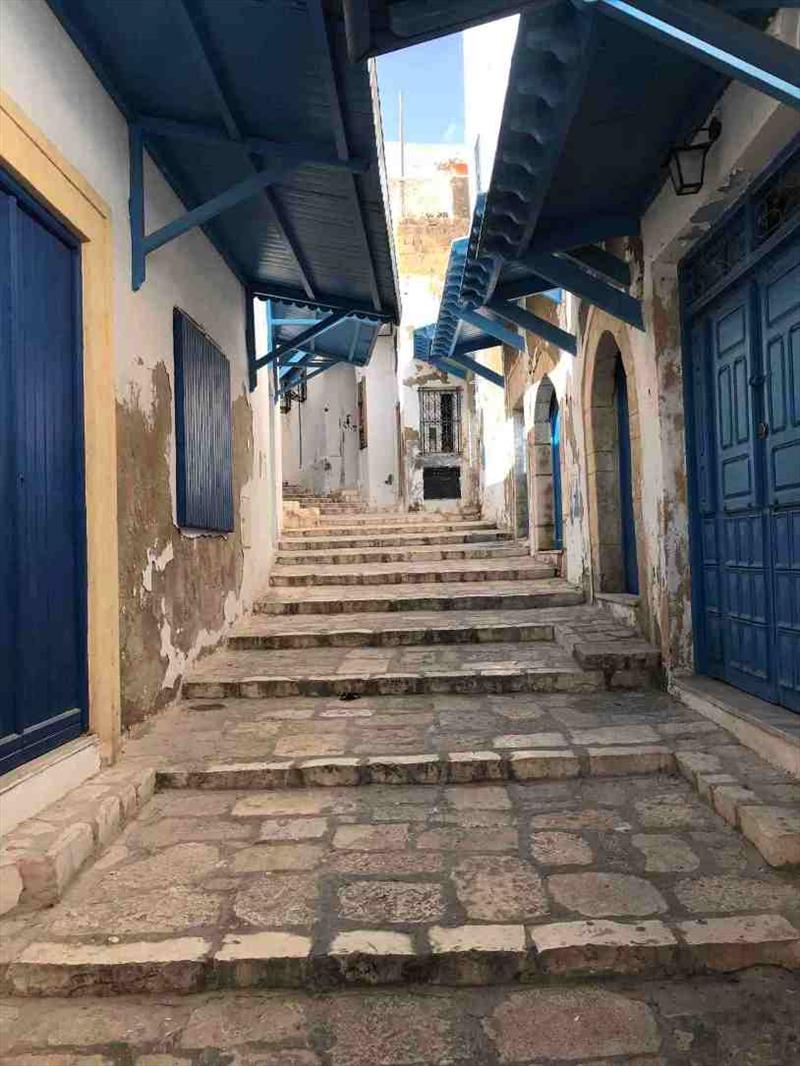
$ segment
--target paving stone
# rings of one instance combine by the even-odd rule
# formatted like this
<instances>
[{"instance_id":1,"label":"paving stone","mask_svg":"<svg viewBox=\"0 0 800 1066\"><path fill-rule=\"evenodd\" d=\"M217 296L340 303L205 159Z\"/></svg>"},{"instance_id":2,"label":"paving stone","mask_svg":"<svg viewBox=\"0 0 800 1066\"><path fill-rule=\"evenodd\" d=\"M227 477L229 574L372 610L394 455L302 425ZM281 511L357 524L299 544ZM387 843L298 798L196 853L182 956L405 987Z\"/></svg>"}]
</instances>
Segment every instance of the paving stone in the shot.
<instances>
[{"instance_id":1,"label":"paving stone","mask_svg":"<svg viewBox=\"0 0 800 1066\"><path fill-rule=\"evenodd\" d=\"M465 829L447 828L445 829L435 829L419 834L417 841L418 848L425 850L462 851L492 853L507 851L515 851L518 847L518 836L516 830L508 829Z\"/></svg>"},{"instance_id":2,"label":"paving stone","mask_svg":"<svg viewBox=\"0 0 800 1066\"><path fill-rule=\"evenodd\" d=\"M397 852L344 852L332 855L328 862L329 869L342 874L389 874L397 876L420 874L433 874L441 872L444 868L444 856L436 852L423 853L411 851L399 851Z\"/></svg>"},{"instance_id":3,"label":"paving stone","mask_svg":"<svg viewBox=\"0 0 800 1066\"><path fill-rule=\"evenodd\" d=\"M630 829L630 825L616 812L588 808L578 811L558 811L532 816L529 823L533 829L596 830L607 831L617 829L626 830Z\"/></svg>"},{"instance_id":4,"label":"paving stone","mask_svg":"<svg viewBox=\"0 0 800 1066\"><path fill-rule=\"evenodd\" d=\"M271 845L263 844L237 851L231 862L231 869L236 873L249 873L273 871L309 870L317 867L321 862L325 853L324 849L318 845L302 844L277 844Z\"/></svg>"},{"instance_id":5,"label":"paving stone","mask_svg":"<svg viewBox=\"0 0 800 1066\"><path fill-rule=\"evenodd\" d=\"M665 900L655 887L641 878L630 875L587 872L581 873L551 875L547 880L547 890L557 902L566 908L588 917L623 916L644 916L664 912L668 909Z\"/></svg>"},{"instance_id":6,"label":"paving stone","mask_svg":"<svg viewBox=\"0 0 800 1066\"><path fill-rule=\"evenodd\" d=\"M61 897L65 889L94 850L95 843L92 827L85 823L78 823L59 830L55 841L42 853L26 852L19 857L18 868L24 887L25 899L39 907L53 903Z\"/></svg>"},{"instance_id":7,"label":"paving stone","mask_svg":"<svg viewBox=\"0 0 800 1066\"><path fill-rule=\"evenodd\" d=\"M332 942L329 953L337 963L340 976L345 982L363 985L394 984L402 982L411 971L416 952L411 938L408 934L387 930L353 930L339 933Z\"/></svg>"},{"instance_id":8,"label":"paving stone","mask_svg":"<svg viewBox=\"0 0 800 1066\"><path fill-rule=\"evenodd\" d=\"M582 746L595 746L599 745L624 746L642 744L657 744L660 738L651 726L617 726L598 728L586 730L571 730L572 743Z\"/></svg>"},{"instance_id":9,"label":"paving stone","mask_svg":"<svg viewBox=\"0 0 800 1066\"><path fill-rule=\"evenodd\" d=\"M214 966L228 986L242 988L269 986L299 987L306 981L308 960L311 950L311 938L282 931L268 932L226 934L219 950L214 954Z\"/></svg>"},{"instance_id":10,"label":"paving stone","mask_svg":"<svg viewBox=\"0 0 800 1066\"><path fill-rule=\"evenodd\" d=\"M555 732L546 733L507 734L494 737L494 746L499 749L536 749L541 748L564 749L566 741L563 734Z\"/></svg>"},{"instance_id":11,"label":"paving stone","mask_svg":"<svg viewBox=\"0 0 800 1066\"><path fill-rule=\"evenodd\" d=\"M537 862L549 866L590 865L594 862L594 856L591 846L578 835L564 832L554 831L550 832L534 832L530 837L532 853Z\"/></svg>"},{"instance_id":12,"label":"paving stone","mask_svg":"<svg viewBox=\"0 0 800 1066\"><path fill-rule=\"evenodd\" d=\"M676 753L676 761L681 772L690 782L695 783L699 775L715 774L723 772L723 766L718 757L707 753L691 751L681 751Z\"/></svg>"},{"instance_id":13,"label":"paving stone","mask_svg":"<svg viewBox=\"0 0 800 1066\"><path fill-rule=\"evenodd\" d=\"M94 992L101 995L135 992L190 992L197 988L210 946L208 942L197 936L150 942L131 942L105 945L43 942L31 944L8 970L8 982L13 992L19 995L53 995Z\"/></svg>"},{"instance_id":14,"label":"paving stone","mask_svg":"<svg viewBox=\"0 0 800 1066\"><path fill-rule=\"evenodd\" d=\"M700 860L693 850L680 838L665 834L636 834L631 839L632 845L645 855L645 870L650 873L689 872L696 870L700 865Z\"/></svg>"},{"instance_id":15,"label":"paving stone","mask_svg":"<svg viewBox=\"0 0 800 1066\"><path fill-rule=\"evenodd\" d=\"M199 887L167 883L157 890L146 892L124 890L117 896L108 897L102 883L95 891L94 896L60 907L49 928L56 936L67 936L75 934L105 934L146 935L167 934L191 929L200 926L213 926L219 919L223 897Z\"/></svg>"},{"instance_id":16,"label":"paving stone","mask_svg":"<svg viewBox=\"0 0 800 1066\"><path fill-rule=\"evenodd\" d=\"M800 932L784 918L777 915L765 914L744 916L733 918L713 918L678 923L676 927L687 946L693 964L698 968L724 972L760 965L776 965L800 968Z\"/></svg>"},{"instance_id":17,"label":"paving stone","mask_svg":"<svg viewBox=\"0 0 800 1066\"><path fill-rule=\"evenodd\" d=\"M234 915L243 921L255 926L284 928L288 926L310 926L315 920L318 889L318 881L311 875L276 874L262 878L247 885L237 893L233 905Z\"/></svg>"},{"instance_id":18,"label":"paving stone","mask_svg":"<svg viewBox=\"0 0 800 1066\"><path fill-rule=\"evenodd\" d=\"M394 824L377 826L367 825L350 825L339 828L333 836L333 847L344 850L367 851L401 850L408 845L409 827L403 824Z\"/></svg>"},{"instance_id":19,"label":"paving stone","mask_svg":"<svg viewBox=\"0 0 800 1066\"><path fill-rule=\"evenodd\" d=\"M280 819L264 822L260 828L258 840L264 842L295 841L318 839L327 834L328 822L325 818L310 817L312 818Z\"/></svg>"},{"instance_id":20,"label":"paving stone","mask_svg":"<svg viewBox=\"0 0 800 1066\"><path fill-rule=\"evenodd\" d=\"M644 827L648 829L664 829L697 827L702 820L702 814L695 805L686 800L678 800L673 797L664 797L656 796L651 798L635 802L634 806Z\"/></svg>"},{"instance_id":21,"label":"paving stone","mask_svg":"<svg viewBox=\"0 0 800 1066\"><path fill-rule=\"evenodd\" d=\"M497 786L484 786L478 789L466 787L453 786L448 788L445 793L445 797L448 804L461 811L474 809L487 810L509 810L512 805L506 788Z\"/></svg>"},{"instance_id":22,"label":"paving stone","mask_svg":"<svg viewBox=\"0 0 800 1066\"><path fill-rule=\"evenodd\" d=\"M368 881L353 883L339 888L339 915L350 920L373 924L404 922L427 922L438 921L444 915L445 905L441 886L436 883L411 883L396 881Z\"/></svg>"},{"instance_id":23,"label":"paving stone","mask_svg":"<svg viewBox=\"0 0 800 1066\"><path fill-rule=\"evenodd\" d=\"M722 875L683 880L675 884L674 891L681 904L690 912L715 914L741 912L773 912L800 906L800 892L796 885L770 881L761 881Z\"/></svg>"},{"instance_id":24,"label":"paving stone","mask_svg":"<svg viewBox=\"0 0 800 1066\"><path fill-rule=\"evenodd\" d=\"M443 1000L420 999L407 994L377 994L368 1000L362 998L339 1000L331 1013L332 1047L330 1053L332 1066L427 1066L431 1063L452 1063L460 1058L460 1044L454 1029L451 1006Z\"/></svg>"},{"instance_id":25,"label":"paving stone","mask_svg":"<svg viewBox=\"0 0 800 1066\"><path fill-rule=\"evenodd\" d=\"M120 890L127 889L143 891L160 888L167 884L186 884L200 881L220 864L220 849L213 845L201 843L185 843L165 848L151 857L116 868L109 872L104 880L104 884L116 886Z\"/></svg>"},{"instance_id":26,"label":"paving stone","mask_svg":"<svg viewBox=\"0 0 800 1066\"><path fill-rule=\"evenodd\" d=\"M458 899L468 917L475 920L499 923L521 921L545 915L548 911L544 888L539 876L530 864L510 855L463 859L453 870L452 877Z\"/></svg>"},{"instance_id":27,"label":"paving stone","mask_svg":"<svg viewBox=\"0 0 800 1066\"><path fill-rule=\"evenodd\" d=\"M434 927L428 932L433 956L433 969L431 980L435 983L450 985L487 985L512 982L524 971L526 962L525 953L525 931L523 925L497 925L484 924L453 927Z\"/></svg>"},{"instance_id":28,"label":"paving stone","mask_svg":"<svg viewBox=\"0 0 800 1066\"><path fill-rule=\"evenodd\" d=\"M761 806L741 806L738 811L742 833L751 841L771 866L776 867L790 866L800 864L800 810L796 809Z\"/></svg>"},{"instance_id":29,"label":"paving stone","mask_svg":"<svg viewBox=\"0 0 800 1066\"><path fill-rule=\"evenodd\" d=\"M79 998L71 1001L49 1001L46 1009L26 1013L20 1036L28 1046L49 1048L66 1046L77 1049L83 1046L94 1046L127 1043L132 1046L158 1043L167 1039L188 1017L189 1009L177 1002L170 1006L148 1000L146 1009L142 1009L142 1004L128 1000L108 998L91 1001ZM0 1039L5 1030L0 1016Z\"/></svg>"},{"instance_id":30,"label":"paving stone","mask_svg":"<svg viewBox=\"0 0 800 1066\"><path fill-rule=\"evenodd\" d=\"M476 783L493 780L500 780L504 776L502 759L497 753L486 751L468 751L464 752L450 752L448 762L448 780L455 783Z\"/></svg>"},{"instance_id":31,"label":"paving stone","mask_svg":"<svg viewBox=\"0 0 800 1066\"><path fill-rule=\"evenodd\" d=\"M541 752L543 751L516 750L511 753L509 762L513 779L520 781L554 778L571 778L578 777L580 773L580 759L570 750Z\"/></svg>"},{"instance_id":32,"label":"paving stone","mask_svg":"<svg viewBox=\"0 0 800 1066\"><path fill-rule=\"evenodd\" d=\"M150 824L134 823L132 837L135 843L146 848L159 848L179 843L198 842L223 842L235 839L246 839L253 831L249 825L228 820L217 819L166 818Z\"/></svg>"},{"instance_id":33,"label":"paving stone","mask_svg":"<svg viewBox=\"0 0 800 1066\"><path fill-rule=\"evenodd\" d=\"M730 824L736 826L738 825L738 810L740 806L759 804L761 799L750 789L741 785L717 784L711 788L711 801L717 813Z\"/></svg>"},{"instance_id":34,"label":"paving stone","mask_svg":"<svg viewBox=\"0 0 800 1066\"><path fill-rule=\"evenodd\" d=\"M241 818L257 817L262 818L269 817L315 815L321 814L327 807L323 797L305 793L288 792L288 793L273 792L247 796L237 802L232 811L233 816Z\"/></svg>"},{"instance_id":35,"label":"paving stone","mask_svg":"<svg viewBox=\"0 0 800 1066\"><path fill-rule=\"evenodd\" d=\"M637 747L620 747L588 748L589 772L594 775L615 774L647 774L671 771L674 766L674 755L668 747L658 745Z\"/></svg>"},{"instance_id":36,"label":"paving stone","mask_svg":"<svg viewBox=\"0 0 800 1066\"><path fill-rule=\"evenodd\" d=\"M181 1035L180 1047L186 1049L200 1049L211 1048L225 1050L249 1043L307 1043L306 1015L299 1001L284 997L278 998L253 998L234 1000L220 997L205 1003L193 1010Z\"/></svg>"},{"instance_id":37,"label":"paving stone","mask_svg":"<svg viewBox=\"0 0 800 1066\"><path fill-rule=\"evenodd\" d=\"M661 921L651 920L634 924L600 920L536 925L529 930L539 964L548 974L642 973L668 968L672 965L677 943L674 936Z\"/></svg>"},{"instance_id":38,"label":"paving stone","mask_svg":"<svg viewBox=\"0 0 800 1066\"><path fill-rule=\"evenodd\" d=\"M656 1054L662 1045L655 1014L645 1003L618 994L581 987L576 989L528 989L509 993L482 1023L503 1065L538 1061L578 1062L606 1058Z\"/></svg>"},{"instance_id":39,"label":"paving stone","mask_svg":"<svg viewBox=\"0 0 800 1066\"><path fill-rule=\"evenodd\" d=\"M0 857L0 915L6 914L14 908L18 903L23 890L23 884L16 859Z\"/></svg>"}]
</instances>

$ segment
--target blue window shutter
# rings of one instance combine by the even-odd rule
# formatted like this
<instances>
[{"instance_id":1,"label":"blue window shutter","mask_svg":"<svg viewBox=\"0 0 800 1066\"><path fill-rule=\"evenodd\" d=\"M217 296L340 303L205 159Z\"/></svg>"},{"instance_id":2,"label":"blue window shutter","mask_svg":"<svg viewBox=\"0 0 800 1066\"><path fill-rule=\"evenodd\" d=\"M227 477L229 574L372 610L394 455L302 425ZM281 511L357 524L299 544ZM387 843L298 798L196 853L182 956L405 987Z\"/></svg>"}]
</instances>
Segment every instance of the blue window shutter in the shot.
<instances>
[{"instance_id":1,"label":"blue window shutter","mask_svg":"<svg viewBox=\"0 0 800 1066\"><path fill-rule=\"evenodd\" d=\"M231 533L234 527L232 469L232 429L229 364L223 353L187 315L176 308L173 315L174 345L177 467L176 474L178 524L182 527Z\"/></svg>"}]
</instances>

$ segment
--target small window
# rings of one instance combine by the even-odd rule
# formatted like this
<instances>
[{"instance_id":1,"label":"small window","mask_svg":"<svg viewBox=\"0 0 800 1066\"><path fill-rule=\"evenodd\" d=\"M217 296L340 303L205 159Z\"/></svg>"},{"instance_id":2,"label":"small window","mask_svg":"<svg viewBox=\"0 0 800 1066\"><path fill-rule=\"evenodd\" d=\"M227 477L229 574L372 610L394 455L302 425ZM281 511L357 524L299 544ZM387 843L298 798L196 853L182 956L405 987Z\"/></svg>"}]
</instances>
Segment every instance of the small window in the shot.
<instances>
[{"instance_id":1,"label":"small window","mask_svg":"<svg viewBox=\"0 0 800 1066\"><path fill-rule=\"evenodd\" d=\"M176 307L173 317L175 378L177 518L180 527L223 532L234 531L232 464L232 426L229 365L225 356L209 337L186 315Z\"/></svg>"},{"instance_id":2,"label":"small window","mask_svg":"<svg viewBox=\"0 0 800 1066\"><path fill-rule=\"evenodd\" d=\"M420 431L422 452L426 454L446 454L461 453L461 392L456 390L422 389L419 391L421 424Z\"/></svg>"},{"instance_id":3,"label":"small window","mask_svg":"<svg viewBox=\"0 0 800 1066\"><path fill-rule=\"evenodd\" d=\"M358 381L357 392L359 446L361 450L368 447L367 424L366 393L366 380L363 378Z\"/></svg>"},{"instance_id":4,"label":"small window","mask_svg":"<svg viewBox=\"0 0 800 1066\"><path fill-rule=\"evenodd\" d=\"M460 468L456 465L446 467L424 467L423 472L423 499L457 499L461 498L460 477Z\"/></svg>"}]
</instances>

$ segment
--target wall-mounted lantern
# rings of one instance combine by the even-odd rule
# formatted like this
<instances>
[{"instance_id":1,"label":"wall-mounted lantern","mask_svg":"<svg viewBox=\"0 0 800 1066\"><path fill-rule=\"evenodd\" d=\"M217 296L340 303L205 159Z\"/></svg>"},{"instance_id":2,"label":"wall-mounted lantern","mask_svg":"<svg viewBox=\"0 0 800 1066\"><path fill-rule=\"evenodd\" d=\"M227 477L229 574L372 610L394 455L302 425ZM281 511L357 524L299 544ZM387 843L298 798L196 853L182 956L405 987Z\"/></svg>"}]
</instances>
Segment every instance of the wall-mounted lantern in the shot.
<instances>
[{"instance_id":1,"label":"wall-mounted lantern","mask_svg":"<svg viewBox=\"0 0 800 1066\"><path fill-rule=\"evenodd\" d=\"M703 185L706 160L710 148L720 136L722 126L719 119L715 117L710 120L709 125L698 132L697 137L693 143L679 145L672 148L666 163L675 192L678 196L689 195L699 192Z\"/></svg>"}]
</instances>

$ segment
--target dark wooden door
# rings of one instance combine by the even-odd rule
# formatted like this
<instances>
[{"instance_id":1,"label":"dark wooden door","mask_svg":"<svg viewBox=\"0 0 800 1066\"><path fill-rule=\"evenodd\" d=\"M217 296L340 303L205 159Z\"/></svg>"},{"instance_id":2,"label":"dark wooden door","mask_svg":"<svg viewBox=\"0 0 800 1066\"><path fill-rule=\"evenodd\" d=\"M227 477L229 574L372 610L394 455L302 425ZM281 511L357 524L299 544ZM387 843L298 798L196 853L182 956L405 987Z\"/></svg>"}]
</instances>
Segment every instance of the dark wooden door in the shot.
<instances>
[{"instance_id":1,"label":"dark wooden door","mask_svg":"<svg viewBox=\"0 0 800 1066\"><path fill-rule=\"evenodd\" d=\"M87 727L85 524L83 477L82 391L79 301L80 263L77 245L70 235L0 170L0 423L3 429L0 468L3 507L0 599L2 603L0 677L0 772L31 759L81 733Z\"/></svg>"}]
</instances>

